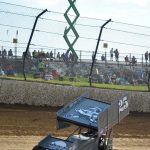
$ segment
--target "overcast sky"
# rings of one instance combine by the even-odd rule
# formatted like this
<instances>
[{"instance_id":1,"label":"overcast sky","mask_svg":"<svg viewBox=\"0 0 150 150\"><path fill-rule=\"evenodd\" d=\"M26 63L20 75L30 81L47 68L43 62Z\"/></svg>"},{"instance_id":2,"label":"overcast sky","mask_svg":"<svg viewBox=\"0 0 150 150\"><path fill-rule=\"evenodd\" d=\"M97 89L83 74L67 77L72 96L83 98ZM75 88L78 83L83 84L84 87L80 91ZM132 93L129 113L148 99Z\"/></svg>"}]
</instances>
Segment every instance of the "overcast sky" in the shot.
<instances>
[{"instance_id":1,"label":"overcast sky","mask_svg":"<svg viewBox=\"0 0 150 150\"><path fill-rule=\"evenodd\" d=\"M150 14L150 0L76 0L76 5L82 17L83 16L98 18L107 19L112 18L112 20L120 21L130 23L138 24L143 25L150 26L150 22L148 18L148 14ZM15 3L22 4L34 7L43 8L43 9L46 8L50 10L64 12L68 6L68 0L20 0L22 1L16 0L13 1L9 0L4 0L6 1Z\"/></svg>"},{"instance_id":2,"label":"overcast sky","mask_svg":"<svg viewBox=\"0 0 150 150\"><path fill-rule=\"evenodd\" d=\"M76 0L76 6L79 12L81 17L89 17L102 19L107 20L111 18L112 21L121 22L138 25L150 27L150 22L149 18L150 10L150 0ZM148 47L150 47L149 42L150 44L150 36L146 36L130 34L120 33L108 30L103 32L102 39L109 41L117 41L121 43L130 43L134 45L143 45L147 47L130 46L106 42L110 45L109 46L107 52L111 47L119 49L121 53L137 53L141 54L148 50L150 51ZM64 13L69 5L68 0L10 0L6 0L3 2L13 3L37 8L46 9L53 11L60 12ZM30 21L24 17L20 19L19 17L15 18L10 16L7 17L8 14L2 14L1 12L0 19L0 23L17 25L32 28L34 20ZM110 23L107 27L133 32L150 35L150 28L144 28L132 26L122 25ZM80 37L90 37L96 39L99 33L99 28L76 27ZM95 46L97 41L92 40L88 42L84 39L85 40L78 40L74 48L78 49L91 50L91 51L95 50ZM63 34L64 29L67 24L63 25L58 24L52 24L54 23L49 24L49 27L43 26L39 24L38 28L48 30L48 28L51 29L49 32L57 32ZM60 40L58 37L51 39L53 37L47 37L46 39L49 39L50 43L46 46L56 47L67 48L67 46L64 41L62 35ZM78 19L77 23L100 26L105 22L102 21L96 21L98 20L93 21L85 19ZM22 9L18 8L14 8L10 5L11 6L0 4L0 9L15 12L22 12ZM24 33L20 29L18 37L22 43L24 40L26 44L29 37L30 33ZM45 40L39 40L39 36L36 37L35 33L35 39L33 39L34 43L36 41L42 45L46 45L45 43L49 43ZM61 16L56 16L48 15L54 19L55 18L62 20ZM5 40L10 38L4 36L0 38L1 40ZM25 8L26 13L30 16L30 12ZM10 32L10 37L11 35L12 30L18 30L16 29L8 29ZM104 50L101 44L99 50ZM40 36L42 39L42 36L45 38L45 35L42 35ZM45 20L44 24L47 24ZM6 31L6 26L5 29ZM59 46L58 44L59 41Z\"/></svg>"}]
</instances>

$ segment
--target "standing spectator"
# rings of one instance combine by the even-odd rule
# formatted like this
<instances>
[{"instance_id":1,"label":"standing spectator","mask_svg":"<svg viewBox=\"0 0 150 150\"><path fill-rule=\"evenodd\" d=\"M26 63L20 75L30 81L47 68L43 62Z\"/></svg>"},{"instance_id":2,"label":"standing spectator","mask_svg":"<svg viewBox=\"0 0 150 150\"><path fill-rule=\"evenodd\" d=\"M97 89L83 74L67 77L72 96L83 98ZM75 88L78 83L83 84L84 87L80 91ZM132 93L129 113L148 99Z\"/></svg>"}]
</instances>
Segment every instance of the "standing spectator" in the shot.
<instances>
[{"instance_id":1,"label":"standing spectator","mask_svg":"<svg viewBox=\"0 0 150 150\"><path fill-rule=\"evenodd\" d=\"M31 59L31 55L30 51L27 51L27 56L25 56L29 59Z\"/></svg>"},{"instance_id":2,"label":"standing spectator","mask_svg":"<svg viewBox=\"0 0 150 150\"><path fill-rule=\"evenodd\" d=\"M145 56L146 65L147 67L148 55L148 51L146 51Z\"/></svg>"},{"instance_id":3,"label":"standing spectator","mask_svg":"<svg viewBox=\"0 0 150 150\"><path fill-rule=\"evenodd\" d=\"M68 65L69 60L68 53L70 51L66 51L68 52L62 54L61 57L64 62Z\"/></svg>"},{"instance_id":4,"label":"standing spectator","mask_svg":"<svg viewBox=\"0 0 150 150\"><path fill-rule=\"evenodd\" d=\"M150 51L149 53L149 65L150 63Z\"/></svg>"},{"instance_id":5,"label":"standing spectator","mask_svg":"<svg viewBox=\"0 0 150 150\"><path fill-rule=\"evenodd\" d=\"M92 57L92 62L94 59L95 52L93 50Z\"/></svg>"},{"instance_id":6,"label":"standing spectator","mask_svg":"<svg viewBox=\"0 0 150 150\"><path fill-rule=\"evenodd\" d=\"M50 55L50 59L52 62L53 58L53 52L51 50Z\"/></svg>"},{"instance_id":7,"label":"standing spectator","mask_svg":"<svg viewBox=\"0 0 150 150\"><path fill-rule=\"evenodd\" d=\"M129 61L128 55L125 56L125 60L126 66Z\"/></svg>"},{"instance_id":8,"label":"standing spectator","mask_svg":"<svg viewBox=\"0 0 150 150\"><path fill-rule=\"evenodd\" d=\"M101 57L102 62L103 61L105 61L105 56L103 54Z\"/></svg>"},{"instance_id":9,"label":"standing spectator","mask_svg":"<svg viewBox=\"0 0 150 150\"><path fill-rule=\"evenodd\" d=\"M50 53L48 51L46 54L46 58L50 59L48 58L50 58Z\"/></svg>"},{"instance_id":10,"label":"standing spectator","mask_svg":"<svg viewBox=\"0 0 150 150\"><path fill-rule=\"evenodd\" d=\"M137 61L134 55L132 58L132 65L136 65Z\"/></svg>"},{"instance_id":11,"label":"standing spectator","mask_svg":"<svg viewBox=\"0 0 150 150\"><path fill-rule=\"evenodd\" d=\"M41 59L46 58L46 55L42 48L41 49L40 53L39 51L39 56Z\"/></svg>"},{"instance_id":12,"label":"standing spectator","mask_svg":"<svg viewBox=\"0 0 150 150\"><path fill-rule=\"evenodd\" d=\"M73 54L71 52L69 55L69 60L72 61L73 61Z\"/></svg>"},{"instance_id":13,"label":"standing spectator","mask_svg":"<svg viewBox=\"0 0 150 150\"><path fill-rule=\"evenodd\" d=\"M5 48L2 52L2 58L6 58L7 52Z\"/></svg>"},{"instance_id":14,"label":"standing spectator","mask_svg":"<svg viewBox=\"0 0 150 150\"><path fill-rule=\"evenodd\" d=\"M60 60L60 52L58 52L57 55L57 59Z\"/></svg>"},{"instance_id":15,"label":"standing spectator","mask_svg":"<svg viewBox=\"0 0 150 150\"><path fill-rule=\"evenodd\" d=\"M23 52L22 54L22 58L23 60L25 56L25 52Z\"/></svg>"},{"instance_id":16,"label":"standing spectator","mask_svg":"<svg viewBox=\"0 0 150 150\"><path fill-rule=\"evenodd\" d=\"M61 55L61 58L62 60L65 54L63 52Z\"/></svg>"},{"instance_id":17,"label":"standing spectator","mask_svg":"<svg viewBox=\"0 0 150 150\"><path fill-rule=\"evenodd\" d=\"M115 54L115 58L118 63L119 57L119 52L117 48L114 52Z\"/></svg>"},{"instance_id":18,"label":"standing spectator","mask_svg":"<svg viewBox=\"0 0 150 150\"><path fill-rule=\"evenodd\" d=\"M78 57L77 56L75 53L72 53L72 61L77 62Z\"/></svg>"},{"instance_id":19,"label":"standing spectator","mask_svg":"<svg viewBox=\"0 0 150 150\"><path fill-rule=\"evenodd\" d=\"M22 58L23 60L25 56L27 59L31 59L31 55L30 51L27 51L27 53L25 52L22 53ZM26 53L26 57L25 55Z\"/></svg>"},{"instance_id":20,"label":"standing spectator","mask_svg":"<svg viewBox=\"0 0 150 150\"><path fill-rule=\"evenodd\" d=\"M13 56L12 50L11 48L8 52L8 58L12 58Z\"/></svg>"},{"instance_id":21,"label":"standing spectator","mask_svg":"<svg viewBox=\"0 0 150 150\"><path fill-rule=\"evenodd\" d=\"M37 52L35 49L35 58L40 59L40 51L38 50Z\"/></svg>"},{"instance_id":22,"label":"standing spectator","mask_svg":"<svg viewBox=\"0 0 150 150\"><path fill-rule=\"evenodd\" d=\"M0 58L2 55L2 51L0 51Z\"/></svg>"},{"instance_id":23,"label":"standing spectator","mask_svg":"<svg viewBox=\"0 0 150 150\"><path fill-rule=\"evenodd\" d=\"M110 53L110 60L113 61L113 52L114 54L113 48L111 48Z\"/></svg>"}]
</instances>

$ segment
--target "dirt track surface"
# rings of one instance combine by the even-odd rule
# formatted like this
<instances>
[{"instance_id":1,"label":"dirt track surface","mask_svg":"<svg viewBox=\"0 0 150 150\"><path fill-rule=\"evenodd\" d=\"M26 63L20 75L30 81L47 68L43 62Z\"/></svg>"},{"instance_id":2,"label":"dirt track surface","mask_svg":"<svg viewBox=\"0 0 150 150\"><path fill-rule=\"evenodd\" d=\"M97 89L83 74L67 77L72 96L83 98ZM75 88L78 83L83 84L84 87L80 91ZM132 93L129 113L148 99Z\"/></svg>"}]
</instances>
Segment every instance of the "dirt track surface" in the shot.
<instances>
[{"instance_id":1,"label":"dirt track surface","mask_svg":"<svg viewBox=\"0 0 150 150\"><path fill-rule=\"evenodd\" d=\"M54 136L64 137L70 134L75 128L74 126L70 128L67 131L65 130L56 131L56 117L55 112L59 109L55 108L47 108L23 106L17 105L19 106L5 105L0 105L0 150L31 150L33 146L39 142L44 136L50 133ZM131 113L128 117L124 119L121 123L113 128L114 142L114 149L117 150L150 150L150 114Z\"/></svg>"}]
</instances>

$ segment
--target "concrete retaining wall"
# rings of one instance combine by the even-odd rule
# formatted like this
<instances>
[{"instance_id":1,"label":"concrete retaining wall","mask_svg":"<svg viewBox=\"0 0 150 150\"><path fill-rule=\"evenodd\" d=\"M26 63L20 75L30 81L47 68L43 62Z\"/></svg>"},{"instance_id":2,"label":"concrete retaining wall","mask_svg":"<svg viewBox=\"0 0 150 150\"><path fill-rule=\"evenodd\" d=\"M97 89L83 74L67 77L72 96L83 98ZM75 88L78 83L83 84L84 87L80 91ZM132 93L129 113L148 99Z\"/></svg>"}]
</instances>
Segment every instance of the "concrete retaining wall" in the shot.
<instances>
[{"instance_id":1,"label":"concrete retaining wall","mask_svg":"<svg viewBox=\"0 0 150 150\"><path fill-rule=\"evenodd\" d=\"M89 96L96 99L105 101L110 102L117 99L122 94L127 93L129 94L130 106L130 111L145 112L150 112L150 92L136 92L117 90L103 89L84 87L65 86L57 85L53 85L44 83L28 82L23 81L7 80L1 80L0 78L0 103L11 104L25 104L39 106L61 106L76 98L84 93L89 93Z\"/></svg>"}]
</instances>

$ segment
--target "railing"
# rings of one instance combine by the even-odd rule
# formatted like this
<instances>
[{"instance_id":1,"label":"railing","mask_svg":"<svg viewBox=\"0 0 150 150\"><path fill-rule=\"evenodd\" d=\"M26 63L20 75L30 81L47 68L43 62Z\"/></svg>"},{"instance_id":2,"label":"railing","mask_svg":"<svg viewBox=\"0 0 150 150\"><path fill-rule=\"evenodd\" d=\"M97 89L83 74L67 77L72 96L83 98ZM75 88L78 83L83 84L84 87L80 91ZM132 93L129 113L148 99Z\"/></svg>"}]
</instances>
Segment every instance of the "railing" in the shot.
<instances>
[{"instance_id":1,"label":"railing","mask_svg":"<svg viewBox=\"0 0 150 150\"><path fill-rule=\"evenodd\" d=\"M126 54L120 54L119 61L116 61L114 57L113 58L113 62L109 55L110 54L106 53L106 58L105 60L101 60L101 55L103 55L102 51L101 53L98 53L96 60L97 63L107 64L118 65L126 65L130 66L134 65L132 63L131 57L134 56L138 56L136 60L137 60L136 66L137 65L142 67L147 66L150 64L150 60L147 61L147 63L145 59L144 61L143 54L131 54L127 55L130 56L129 59L130 60L126 63L124 59L124 56L126 56ZM92 63L92 56L89 55L92 55L92 52L85 53L87 52L83 51L80 51L80 55L78 61L82 63L83 62ZM12 59L17 61L18 60L22 60L23 58L23 56L7 56L9 55L4 56L0 55L1 62L3 60ZM53 58L47 57L45 56L44 58L48 60L58 61L62 61L62 59L59 59L57 58L55 53L53 54L55 54ZM33 56L29 56L30 59L33 59Z\"/></svg>"}]
</instances>

